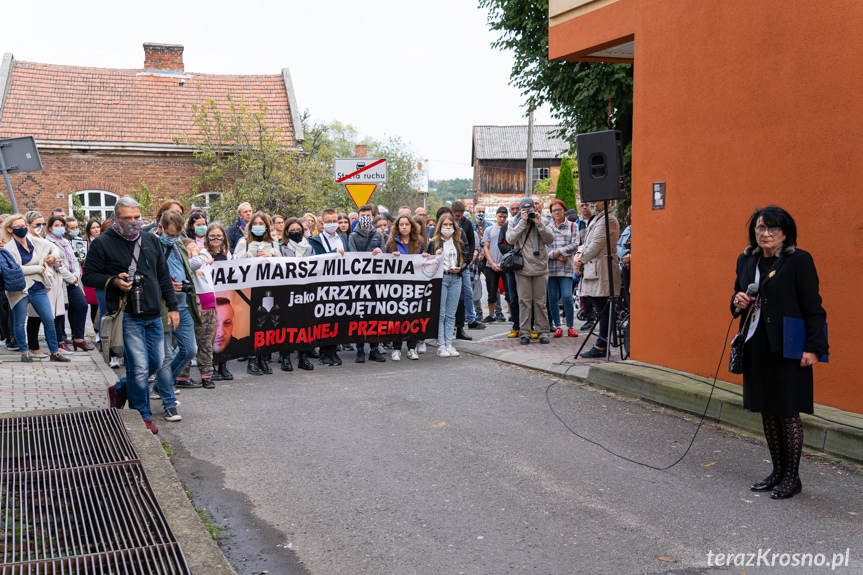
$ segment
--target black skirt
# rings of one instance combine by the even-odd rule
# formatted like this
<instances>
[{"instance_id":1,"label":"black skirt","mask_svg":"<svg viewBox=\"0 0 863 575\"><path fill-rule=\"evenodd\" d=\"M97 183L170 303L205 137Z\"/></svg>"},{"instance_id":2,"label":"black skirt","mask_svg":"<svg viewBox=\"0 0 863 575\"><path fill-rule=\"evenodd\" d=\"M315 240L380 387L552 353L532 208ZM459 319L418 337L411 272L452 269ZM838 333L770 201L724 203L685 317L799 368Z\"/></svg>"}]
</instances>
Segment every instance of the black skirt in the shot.
<instances>
[{"instance_id":1,"label":"black skirt","mask_svg":"<svg viewBox=\"0 0 863 575\"><path fill-rule=\"evenodd\" d=\"M762 320L757 327L753 337L744 345L743 364L743 403L745 408L754 412L762 412L783 417L792 417L802 413L813 414L813 367L800 367L800 360L784 358L781 352L771 352L765 327Z\"/></svg>"}]
</instances>

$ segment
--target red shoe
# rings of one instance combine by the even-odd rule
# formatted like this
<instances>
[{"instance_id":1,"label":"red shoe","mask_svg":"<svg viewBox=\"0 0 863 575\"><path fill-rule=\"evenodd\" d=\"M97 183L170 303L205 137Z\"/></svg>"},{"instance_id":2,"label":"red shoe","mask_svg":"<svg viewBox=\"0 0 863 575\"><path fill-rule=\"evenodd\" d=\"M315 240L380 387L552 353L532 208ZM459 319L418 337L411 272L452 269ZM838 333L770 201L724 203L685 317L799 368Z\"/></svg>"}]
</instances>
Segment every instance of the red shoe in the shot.
<instances>
[{"instance_id":1,"label":"red shoe","mask_svg":"<svg viewBox=\"0 0 863 575\"><path fill-rule=\"evenodd\" d=\"M159 431L157 427L153 424L151 420L147 419L148 420L143 420L145 425L149 431L150 430L154 435L159 433Z\"/></svg>"},{"instance_id":2,"label":"red shoe","mask_svg":"<svg viewBox=\"0 0 863 575\"><path fill-rule=\"evenodd\" d=\"M124 408L126 402L125 398L120 397L116 390L116 385L111 385L108 389L109 405L111 408L122 409Z\"/></svg>"},{"instance_id":3,"label":"red shoe","mask_svg":"<svg viewBox=\"0 0 863 575\"><path fill-rule=\"evenodd\" d=\"M578 337L579 335L577 331L576 331L574 327L569 327L568 330L568 336L571 337Z\"/></svg>"},{"instance_id":4,"label":"red shoe","mask_svg":"<svg viewBox=\"0 0 863 575\"><path fill-rule=\"evenodd\" d=\"M563 333L563 331L561 327L557 327L554 332L553 335L554 338L558 338L562 337Z\"/></svg>"}]
</instances>

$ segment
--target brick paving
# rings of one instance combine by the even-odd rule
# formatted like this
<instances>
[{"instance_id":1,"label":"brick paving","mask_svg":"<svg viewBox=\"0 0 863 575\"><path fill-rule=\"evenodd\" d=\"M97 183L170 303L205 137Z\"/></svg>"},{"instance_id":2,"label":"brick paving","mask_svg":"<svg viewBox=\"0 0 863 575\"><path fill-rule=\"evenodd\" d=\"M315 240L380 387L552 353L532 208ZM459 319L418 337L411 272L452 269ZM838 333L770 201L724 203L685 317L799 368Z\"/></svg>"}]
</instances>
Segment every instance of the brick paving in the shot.
<instances>
[{"instance_id":1,"label":"brick paving","mask_svg":"<svg viewBox=\"0 0 863 575\"><path fill-rule=\"evenodd\" d=\"M107 408L106 387L117 380L114 370L107 367L98 352L77 352L68 356L72 362L66 363L51 362L48 358L30 363L20 363L20 353L8 351L0 344L0 413L23 412L37 410L71 408Z\"/></svg>"},{"instance_id":2,"label":"brick paving","mask_svg":"<svg viewBox=\"0 0 863 575\"><path fill-rule=\"evenodd\" d=\"M532 340L530 345L524 346L520 345L519 338L511 339L507 337L511 330L511 322L502 323L496 322L487 325L486 330L465 330L473 339L472 343L494 348L520 352L540 358L547 358L570 362L579 365L589 365L604 362L606 359L594 359L574 358L575 354L579 349L588 333L588 331L579 332L579 337L568 337L565 329L563 338L550 338L550 343L546 345L540 344L538 339ZM612 348L611 355L611 361L620 360L620 353L619 348ZM589 338L588 342L584 347L583 352L589 350L597 339L595 335ZM579 321L577 328L584 322Z\"/></svg>"}]
</instances>

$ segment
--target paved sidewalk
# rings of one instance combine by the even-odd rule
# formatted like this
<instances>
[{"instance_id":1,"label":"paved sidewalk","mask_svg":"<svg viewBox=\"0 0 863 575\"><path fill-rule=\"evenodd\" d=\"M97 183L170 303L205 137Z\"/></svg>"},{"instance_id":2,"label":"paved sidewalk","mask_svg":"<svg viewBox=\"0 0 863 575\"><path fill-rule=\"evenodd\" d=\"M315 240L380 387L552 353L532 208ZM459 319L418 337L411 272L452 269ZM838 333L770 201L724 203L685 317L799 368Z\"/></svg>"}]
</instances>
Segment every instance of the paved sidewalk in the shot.
<instances>
[{"instance_id":1,"label":"paved sidewalk","mask_svg":"<svg viewBox=\"0 0 863 575\"><path fill-rule=\"evenodd\" d=\"M78 351L68 356L72 361L68 363L54 362L46 359L25 363L20 362L20 353L7 351L4 345L0 345L0 413L21 412L69 408L104 408L108 406L106 388L118 379L117 373L106 365L97 350L89 352Z\"/></svg>"}]
</instances>

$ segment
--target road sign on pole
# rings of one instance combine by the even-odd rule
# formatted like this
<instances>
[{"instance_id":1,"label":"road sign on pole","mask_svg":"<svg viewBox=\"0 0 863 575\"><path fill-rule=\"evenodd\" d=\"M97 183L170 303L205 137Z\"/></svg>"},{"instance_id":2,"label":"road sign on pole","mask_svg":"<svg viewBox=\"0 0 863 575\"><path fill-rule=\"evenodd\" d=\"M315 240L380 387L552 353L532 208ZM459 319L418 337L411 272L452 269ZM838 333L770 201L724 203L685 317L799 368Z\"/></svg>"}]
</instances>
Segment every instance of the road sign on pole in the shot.
<instances>
[{"instance_id":1,"label":"road sign on pole","mask_svg":"<svg viewBox=\"0 0 863 575\"><path fill-rule=\"evenodd\" d=\"M41 159L33 136L23 136L25 137L5 138L0 139L0 171L2 171L14 213L18 213L16 201L8 174L13 173L38 171L42 169Z\"/></svg>"},{"instance_id":2,"label":"road sign on pole","mask_svg":"<svg viewBox=\"0 0 863 575\"><path fill-rule=\"evenodd\" d=\"M387 183L388 178L387 167L387 160L383 158L339 158L334 160L334 174L335 182L344 184L357 208L367 203L378 185Z\"/></svg>"},{"instance_id":3,"label":"road sign on pole","mask_svg":"<svg viewBox=\"0 0 863 575\"><path fill-rule=\"evenodd\" d=\"M384 158L353 158L349 159L337 158L334 162L335 183L352 184L383 184L387 183L387 160Z\"/></svg>"}]
</instances>

